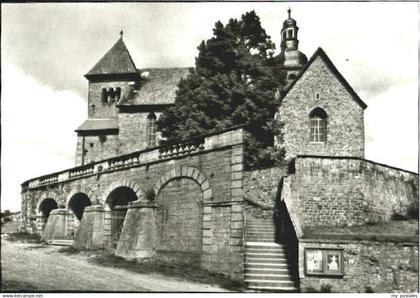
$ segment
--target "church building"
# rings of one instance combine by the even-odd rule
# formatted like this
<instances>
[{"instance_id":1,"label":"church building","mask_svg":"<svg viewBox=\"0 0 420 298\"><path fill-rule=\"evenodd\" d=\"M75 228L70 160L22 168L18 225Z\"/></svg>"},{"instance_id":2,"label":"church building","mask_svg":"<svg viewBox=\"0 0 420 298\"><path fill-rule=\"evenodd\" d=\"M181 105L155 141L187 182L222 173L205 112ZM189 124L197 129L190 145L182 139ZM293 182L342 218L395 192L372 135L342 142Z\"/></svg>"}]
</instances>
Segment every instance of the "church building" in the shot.
<instances>
[{"instance_id":1,"label":"church building","mask_svg":"<svg viewBox=\"0 0 420 298\"><path fill-rule=\"evenodd\" d=\"M188 74L188 68L161 68L137 69L123 40L123 34L121 30L119 39L85 76L89 83L88 102L88 118L81 126L76 129L77 135L76 165L81 165L123 154L157 146L159 137L156 128L156 121L164 107L175 103L175 93L178 82Z\"/></svg>"},{"instance_id":2,"label":"church building","mask_svg":"<svg viewBox=\"0 0 420 298\"><path fill-rule=\"evenodd\" d=\"M299 50L298 27L289 10L281 31L280 52L276 58L286 75L286 85L281 92L272 92L279 104L274 118L282 124L282 136L275 136L275 147L285 151L285 160L281 165L268 168L248 170L244 168L244 147L246 131L243 127L235 127L167 145L159 145L160 135L155 125L164 108L175 104L178 82L189 75L189 68L137 68L124 42L122 32L116 42L85 76L88 81L88 118L77 129L76 164L73 168L31 179L22 183L22 207L21 230L39 234L46 243L71 245L78 249L106 249L125 259L141 260L152 258L189 265L198 263L204 269L244 282L247 288L258 291L299 292L418 292L418 174L365 159L365 139L364 112L367 106L334 65L324 50L320 47L308 58Z\"/></svg>"}]
</instances>

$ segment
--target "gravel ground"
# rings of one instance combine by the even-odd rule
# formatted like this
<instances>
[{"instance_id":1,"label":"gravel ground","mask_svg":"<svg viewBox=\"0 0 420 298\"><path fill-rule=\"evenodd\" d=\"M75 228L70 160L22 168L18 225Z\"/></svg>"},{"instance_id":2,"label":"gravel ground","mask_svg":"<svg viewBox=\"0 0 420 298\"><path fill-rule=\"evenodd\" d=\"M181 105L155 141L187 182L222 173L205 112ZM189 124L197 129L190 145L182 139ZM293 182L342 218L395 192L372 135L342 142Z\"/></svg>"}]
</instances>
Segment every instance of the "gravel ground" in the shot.
<instances>
[{"instance_id":1,"label":"gravel ground","mask_svg":"<svg viewBox=\"0 0 420 298\"><path fill-rule=\"evenodd\" d=\"M110 292L114 291L121 292L224 292L228 290L212 285L195 283L157 274L142 274L130 272L123 269L110 268L88 263L87 257L76 255L66 255L56 251L61 247L19 242L11 242L7 240L7 235L2 235L1 244L1 262L2 290L26 290L39 292L48 291L101 291Z\"/></svg>"}]
</instances>

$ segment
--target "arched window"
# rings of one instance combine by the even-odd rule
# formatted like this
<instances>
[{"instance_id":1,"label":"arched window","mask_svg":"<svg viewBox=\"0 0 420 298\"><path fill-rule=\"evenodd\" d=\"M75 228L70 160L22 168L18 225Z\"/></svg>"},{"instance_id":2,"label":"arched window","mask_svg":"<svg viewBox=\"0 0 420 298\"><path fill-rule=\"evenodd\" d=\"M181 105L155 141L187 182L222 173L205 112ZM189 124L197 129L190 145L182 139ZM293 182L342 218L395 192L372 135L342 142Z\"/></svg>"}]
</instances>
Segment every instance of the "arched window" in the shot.
<instances>
[{"instance_id":1,"label":"arched window","mask_svg":"<svg viewBox=\"0 0 420 298\"><path fill-rule=\"evenodd\" d=\"M115 89L115 93L116 101L118 101L120 99L121 95L121 89L122 88L118 87Z\"/></svg>"},{"instance_id":2,"label":"arched window","mask_svg":"<svg viewBox=\"0 0 420 298\"><path fill-rule=\"evenodd\" d=\"M108 91L108 103L112 103L115 102L115 93L113 88L109 88Z\"/></svg>"},{"instance_id":3,"label":"arched window","mask_svg":"<svg viewBox=\"0 0 420 298\"><path fill-rule=\"evenodd\" d=\"M103 102L107 102L107 92L105 88L102 89L101 97L101 101Z\"/></svg>"},{"instance_id":4,"label":"arched window","mask_svg":"<svg viewBox=\"0 0 420 298\"><path fill-rule=\"evenodd\" d=\"M309 116L310 124L310 142L326 142L327 138L327 115L325 111L323 109L319 108L314 108L316 109L312 110Z\"/></svg>"},{"instance_id":5,"label":"arched window","mask_svg":"<svg viewBox=\"0 0 420 298\"><path fill-rule=\"evenodd\" d=\"M149 114L147 118L147 134L146 139L147 143L147 147L155 147L156 145L156 116L153 112Z\"/></svg>"}]
</instances>

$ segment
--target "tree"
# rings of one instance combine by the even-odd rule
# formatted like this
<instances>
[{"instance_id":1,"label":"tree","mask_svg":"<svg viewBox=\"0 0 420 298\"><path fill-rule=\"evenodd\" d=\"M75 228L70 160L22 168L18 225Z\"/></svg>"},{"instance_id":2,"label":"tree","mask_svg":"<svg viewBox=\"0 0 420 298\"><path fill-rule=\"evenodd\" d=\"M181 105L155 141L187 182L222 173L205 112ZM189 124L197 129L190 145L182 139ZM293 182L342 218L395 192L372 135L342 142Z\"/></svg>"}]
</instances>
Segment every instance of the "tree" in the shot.
<instances>
[{"instance_id":1,"label":"tree","mask_svg":"<svg viewBox=\"0 0 420 298\"><path fill-rule=\"evenodd\" d=\"M265 166L272 165L274 161L273 134L279 134L279 125L275 125L274 116L275 112L280 103L274 96L276 89L281 87L285 77L284 73L279 70L277 60L273 57L275 46L261 25L259 18L253 10L244 14L239 21L231 18L225 27L220 21L215 24L212 38L202 42L198 47L199 54L196 58L195 68L191 70L188 76L179 82L175 105L166 108L157 122L157 126L165 139L162 144L188 138L211 131L219 130L238 125L246 125L247 132L245 142L245 166L250 167Z\"/></svg>"}]
</instances>

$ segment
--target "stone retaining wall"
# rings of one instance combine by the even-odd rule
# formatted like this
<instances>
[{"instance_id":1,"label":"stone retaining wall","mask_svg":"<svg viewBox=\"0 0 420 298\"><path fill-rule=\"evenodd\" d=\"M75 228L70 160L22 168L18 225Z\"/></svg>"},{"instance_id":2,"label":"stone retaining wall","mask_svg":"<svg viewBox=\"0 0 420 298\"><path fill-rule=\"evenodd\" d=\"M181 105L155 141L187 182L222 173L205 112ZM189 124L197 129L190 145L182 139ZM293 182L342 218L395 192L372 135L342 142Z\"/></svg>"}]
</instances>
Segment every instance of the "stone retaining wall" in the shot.
<instances>
[{"instance_id":1,"label":"stone retaining wall","mask_svg":"<svg viewBox=\"0 0 420 298\"><path fill-rule=\"evenodd\" d=\"M282 194L292 218L296 225L295 229L299 230L306 227L323 225L352 226L389 221L396 214L405 215L418 209L418 175L410 172L379 164L364 159L341 157L323 157L303 156L296 158L294 165L294 174L290 174L284 181Z\"/></svg>"},{"instance_id":2,"label":"stone retaining wall","mask_svg":"<svg viewBox=\"0 0 420 298\"><path fill-rule=\"evenodd\" d=\"M302 292L309 291L320 291L322 286L331 286L331 292L362 292L371 291L384 293L397 292L401 293L414 292L418 292L418 243L398 243L366 241L328 241L301 239L299 243L299 266L300 284ZM343 249L344 261L344 275L340 277L309 276L305 274L304 265L304 249L309 247Z\"/></svg>"}]
</instances>

